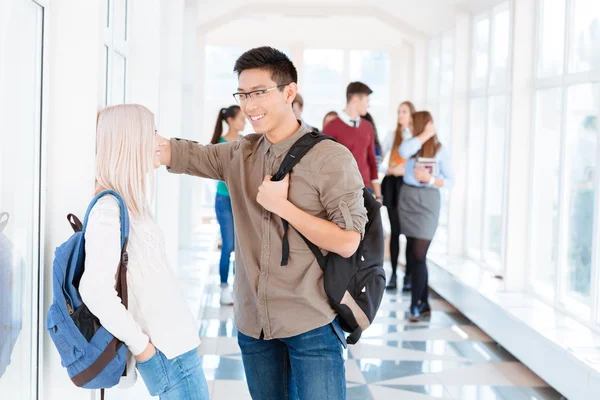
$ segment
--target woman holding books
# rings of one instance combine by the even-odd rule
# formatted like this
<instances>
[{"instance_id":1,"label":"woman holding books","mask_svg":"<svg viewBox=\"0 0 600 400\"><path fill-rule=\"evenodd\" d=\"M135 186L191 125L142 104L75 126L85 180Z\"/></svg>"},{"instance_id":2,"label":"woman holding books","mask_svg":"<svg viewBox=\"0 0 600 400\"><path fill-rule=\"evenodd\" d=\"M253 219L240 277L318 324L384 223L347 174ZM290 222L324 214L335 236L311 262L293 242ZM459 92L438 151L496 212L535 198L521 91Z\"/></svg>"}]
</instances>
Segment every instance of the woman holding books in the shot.
<instances>
[{"instance_id":1,"label":"woman holding books","mask_svg":"<svg viewBox=\"0 0 600 400\"><path fill-rule=\"evenodd\" d=\"M404 183L398 203L401 231L407 238L407 268L410 268L412 277L412 296L410 310L410 321L419 321L420 317L429 315L431 311L428 301L428 274L426 262L427 253L438 225L441 202L439 188L451 186L453 176L447 149L439 142L431 114L425 110L412 115L414 137L405 141L400 145L399 152L401 157L407 160L405 168Z\"/></svg>"},{"instance_id":2,"label":"woman holding books","mask_svg":"<svg viewBox=\"0 0 600 400\"><path fill-rule=\"evenodd\" d=\"M387 136L382 144L382 156L385 158L390 151L389 160L386 165L380 165L380 172L385 173L385 176L381 184L381 189L383 197L383 204L387 209L390 222L391 231L390 240L390 257L392 273L386 289L391 290L397 289L397 268L400 251L400 236L401 232L398 211L398 200L400 192L404 182L403 178L405 171L406 160L400 156L399 149L404 140L409 140L412 136L412 115L416 112L413 103L409 101L402 102L398 109L398 122L396 126L396 130ZM411 291L412 285L411 272L407 264L405 271L402 289L405 293Z\"/></svg>"}]
</instances>

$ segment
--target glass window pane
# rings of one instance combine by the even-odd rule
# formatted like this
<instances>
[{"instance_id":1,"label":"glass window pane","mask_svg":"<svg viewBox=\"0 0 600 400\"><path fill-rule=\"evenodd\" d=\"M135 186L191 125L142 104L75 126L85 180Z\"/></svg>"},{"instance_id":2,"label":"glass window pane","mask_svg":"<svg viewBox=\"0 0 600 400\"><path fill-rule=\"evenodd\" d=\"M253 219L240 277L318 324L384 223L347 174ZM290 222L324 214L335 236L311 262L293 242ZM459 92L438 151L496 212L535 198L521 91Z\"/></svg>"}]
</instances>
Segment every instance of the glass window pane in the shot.
<instances>
[{"instance_id":1,"label":"glass window pane","mask_svg":"<svg viewBox=\"0 0 600 400\"><path fill-rule=\"evenodd\" d=\"M126 37L127 25L127 0L112 0L113 16L112 22L114 30L113 32L115 41L124 41L128 38Z\"/></svg>"},{"instance_id":2,"label":"glass window pane","mask_svg":"<svg viewBox=\"0 0 600 400\"><path fill-rule=\"evenodd\" d=\"M112 104L120 104L125 103L126 73L126 60L123 56L116 52L114 52L112 62L112 72L111 76L112 82L112 89L111 96Z\"/></svg>"},{"instance_id":3,"label":"glass window pane","mask_svg":"<svg viewBox=\"0 0 600 400\"><path fill-rule=\"evenodd\" d=\"M0 133L0 206L0 398L5 399L34 399L36 391L37 351L37 295L33 294L34 283L39 281L38 202L40 150L40 119L42 47L42 9L32 1L15 2L5 28L9 37L0 48L0 58L3 70L0 76L0 119L2 126Z\"/></svg>"},{"instance_id":4,"label":"glass window pane","mask_svg":"<svg viewBox=\"0 0 600 400\"><path fill-rule=\"evenodd\" d=\"M489 44L490 22L489 18L485 18L475 22L473 32L473 49L472 53L473 59L472 65L473 67L471 85L471 89L479 89L485 87L487 83L489 56Z\"/></svg>"},{"instance_id":5,"label":"glass window pane","mask_svg":"<svg viewBox=\"0 0 600 400\"><path fill-rule=\"evenodd\" d=\"M345 88L343 80L344 64L344 51L332 49L308 49L304 51L304 82L301 89L305 104L304 111L304 119L310 124L317 127L321 126L324 115L329 111L333 110L338 111L345 106Z\"/></svg>"},{"instance_id":6,"label":"glass window pane","mask_svg":"<svg viewBox=\"0 0 600 400\"><path fill-rule=\"evenodd\" d=\"M485 163L485 146L486 102L486 98L472 98L470 106L470 115L468 149L468 183L467 206L469 211L467 214L467 247L471 256L476 257L480 257L482 244L482 224L483 182L483 167Z\"/></svg>"},{"instance_id":7,"label":"glass window pane","mask_svg":"<svg viewBox=\"0 0 600 400\"><path fill-rule=\"evenodd\" d=\"M598 139L597 111L600 106L598 96L598 84L589 84L574 85L568 89L567 117L568 157L567 171L568 209L568 231L566 282L562 285L568 296L588 305L591 300L590 285L592 262L593 232L596 188L595 183L597 163Z\"/></svg>"},{"instance_id":8,"label":"glass window pane","mask_svg":"<svg viewBox=\"0 0 600 400\"><path fill-rule=\"evenodd\" d=\"M108 103L109 95L109 50L108 46L104 45L105 49L104 55L105 59L104 65L105 69L104 74L105 74L104 87L104 103L105 107Z\"/></svg>"},{"instance_id":9,"label":"glass window pane","mask_svg":"<svg viewBox=\"0 0 600 400\"><path fill-rule=\"evenodd\" d=\"M106 26L107 28L110 27L110 0L106 0L106 5L105 9L106 17Z\"/></svg>"},{"instance_id":10,"label":"glass window pane","mask_svg":"<svg viewBox=\"0 0 600 400\"><path fill-rule=\"evenodd\" d=\"M593 70L600 70L600 2L597 0L574 0L573 6L572 41L569 68L571 73Z\"/></svg>"},{"instance_id":11,"label":"glass window pane","mask_svg":"<svg viewBox=\"0 0 600 400\"><path fill-rule=\"evenodd\" d=\"M210 46L205 47L205 79L204 102L204 113L207 117L204 120L204 127L203 131L197 139L202 143L206 143L210 141L211 133L214 129L218 111L223 107L228 107L236 103L232 94L237 92L238 82L237 77L233 70L236 60L243 54L244 50L240 47ZM252 131L251 125L248 122L246 126L248 133Z\"/></svg>"},{"instance_id":12,"label":"glass window pane","mask_svg":"<svg viewBox=\"0 0 600 400\"><path fill-rule=\"evenodd\" d=\"M428 99L433 100L439 99L440 95L440 77L441 59L440 55L441 49L441 42L440 38L435 38L429 40L428 55Z\"/></svg>"},{"instance_id":13,"label":"glass window pane","mask_svg":"<svg viewBox=\"0 0 600 400\"><path fill-rule=\"evenodd\" d=\"M565 0L542 0L539 7L541 19L539 36L541 41L539 44L538 77L542 78L561 75L563 72L565 29Z\"/></svg>"},{"instance_id":14,"label":"glass window pane","mask_svg":"<svg viewBox=\"0 0 600 400\"><path fill-rule=\"evenodd\" d=\"M452 97L453 83L454 49L454 40L453 33L445 34L442 40L441 67L441 86L440 93L442 98Z\"/></svg>"},{"instance_id":15,"label":"glass window pane","mask_svg":"<svg viewBox=\"0 0 600 400\"><path fill-rule=\"evenodd\" d=\"M486 257L487 261L496 262L501 261L503 240L503 218L505 162L507 129L506 122L507 103L506 96L491 96L488 102L488 126L486 142L485 163L485 211L484 230Z\"/></svg>"},{"instance_id":16,"label":"glass window pane","mask_svg":"<svg viewBox=\"0 0 600 400\"><path fill-rule=\"evenodd\" d=\"M495 14L492 35L492 62L490 74L490 86L502 86L507 84L508 74L508 67L510 47L510 9L505 9Z\"/></svg>"},{"instance_id":17,"label":"glass window pane","mask_svg":"<svg viewBox=\"0 0 600 400\"><path fill-rule=\"evenodd\" d=\"M380 140L384 139L390 127L389 121L390 77L390 58L388 52L364 50L352 50L350 53L350 63L349 68L351 81L360 81L366 84L374 91L370 98L370 107L369 112L373 117L376 123ZM317 120L313 123L317 124L322 122L322 116L319 121ZM321 110L324 116L327 111Z\"/></svg>"},{"instance_id":18,"label":"glass window pane","mask_svg":"<svg viewBox=\"0 0 600 400\"><path fill-rule=\"evenodd\" d=\"M560 163L561 155L561 130L562 88L539 90L536 97L536 108L534 142L534 150L531 215L531 260L534 272L533 278L536 286L542 285L543 292L553 298L558 259L559 229Z\"/></svg>"}]
</instances>

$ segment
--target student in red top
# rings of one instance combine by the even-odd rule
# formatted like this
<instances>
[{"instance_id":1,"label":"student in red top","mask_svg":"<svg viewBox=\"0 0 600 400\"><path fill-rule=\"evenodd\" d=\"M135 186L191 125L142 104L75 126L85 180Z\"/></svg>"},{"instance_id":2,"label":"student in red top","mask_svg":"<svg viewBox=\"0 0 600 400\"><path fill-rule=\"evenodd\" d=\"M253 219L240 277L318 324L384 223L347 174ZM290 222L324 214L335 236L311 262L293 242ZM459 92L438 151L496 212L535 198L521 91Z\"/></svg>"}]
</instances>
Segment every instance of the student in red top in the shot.
<instances>
[{"instance_id":1,"label":"student in red top","mask_svg":"<svg viewBox=\"0 0 600 400\"><path fill-rule=\"evenodd\" d=\"M360 117L366 115L369 107L369 97L373 92L368 86L360 82L353 82L348 85L346 94L347 100L347 106L337 117L326 125L323 129L323 133L336 139L350 150L356 161L364 182L365 187L369 189L376 197L378 201L382 201L380 185L378 179L378 170L376 159L374 144L375 133L372 124L365 119Z\"/></svg>"}]
</instances>

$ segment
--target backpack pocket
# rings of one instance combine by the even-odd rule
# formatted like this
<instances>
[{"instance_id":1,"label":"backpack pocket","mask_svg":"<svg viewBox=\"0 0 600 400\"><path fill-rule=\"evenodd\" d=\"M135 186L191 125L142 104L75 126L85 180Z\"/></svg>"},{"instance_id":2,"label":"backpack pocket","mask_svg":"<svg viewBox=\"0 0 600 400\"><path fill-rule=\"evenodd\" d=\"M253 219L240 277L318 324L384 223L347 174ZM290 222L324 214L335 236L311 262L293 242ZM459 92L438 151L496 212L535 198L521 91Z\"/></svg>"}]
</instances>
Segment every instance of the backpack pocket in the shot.
<instances>
[{"instance_id":1,"label":"backpack pocket","mask_svg":"<svg viewBox=\"0 0 600 400\"><path fill-rule=\"evenodd\" d=\"M67 367L84 356L85 353L82 346L79 341L77 335L80 335L75 326L72 320L65 320L63 313L54 302L48 312L47 320L46 326L53 341L60 355L62 366Z\"/></svg>"},{"instance_id":2,"label":"backpack pocket","mask_svg":"<svg viewBox=\"0 0 600 400\"><path fill-rule=\"evenodd\" d=\"M362 267L355 276L355 283L353 288L351 288L353 297L358 305L366 315L370 323L373 321L379 308L385 289L385 272L381 266L373 266L371 267Z\"/></svg>"}]
</instances>

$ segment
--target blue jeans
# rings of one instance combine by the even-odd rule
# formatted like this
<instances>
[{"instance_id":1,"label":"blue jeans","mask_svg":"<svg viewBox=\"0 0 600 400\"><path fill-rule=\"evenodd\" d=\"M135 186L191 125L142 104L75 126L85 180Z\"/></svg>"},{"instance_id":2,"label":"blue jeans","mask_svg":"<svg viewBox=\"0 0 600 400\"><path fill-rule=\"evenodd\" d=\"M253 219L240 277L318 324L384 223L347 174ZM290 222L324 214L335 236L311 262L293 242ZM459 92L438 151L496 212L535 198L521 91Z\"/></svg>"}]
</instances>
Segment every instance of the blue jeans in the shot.
<instances>
[{"instance_id":1,"label":"blue jeans","mask_svg":"<svg viewBox=\"0 0 600 400\"><path fill-rule=\"evenodd\" d=\"M240 347L249 390L253 400L296 400L300 399L321 400L342 400L346 398L346 390L345 367L342 344L345 340L338 321L334 319L332 323L305 333L289 338L268 340L251 338L238 331L238 343Z\"/></svg>"},{"instance_id":2,"label":"blue jeans","mask_svg":"<svg viewBox=\"0 0 600 400\"><path fill-rule=\"evenodd\" d=\"M231 254L234 250L235 243L234 230L234 222L231 203L231 198L228 196L216 195L215 207L217 219L219 223L222 237L222 242L219 273L220 271L220 279L222 284L227 283L229 271Z\"/></svg>"},{"instance_id":3,"label":"blue jeans","mask_svg":"<svg viewBox=\"0 0 600 400\"><path fill-rule=\"evenodd\" d=\"M208 400L209 396L207 383L201 366L201 362L196 349L179 356L171 360L167 359L164 354L157 349L155 355L146 361L137 363L137 368L149 392L153 396L159 396L160 400Z\"/></svg>"}]
</instances>

